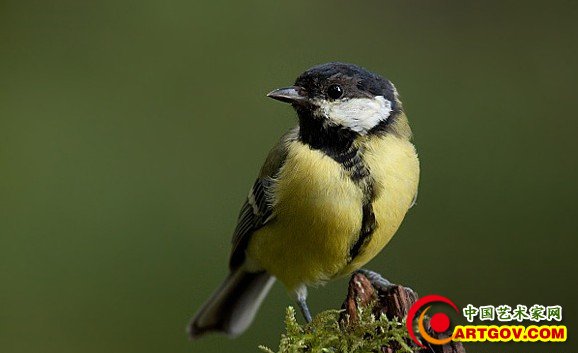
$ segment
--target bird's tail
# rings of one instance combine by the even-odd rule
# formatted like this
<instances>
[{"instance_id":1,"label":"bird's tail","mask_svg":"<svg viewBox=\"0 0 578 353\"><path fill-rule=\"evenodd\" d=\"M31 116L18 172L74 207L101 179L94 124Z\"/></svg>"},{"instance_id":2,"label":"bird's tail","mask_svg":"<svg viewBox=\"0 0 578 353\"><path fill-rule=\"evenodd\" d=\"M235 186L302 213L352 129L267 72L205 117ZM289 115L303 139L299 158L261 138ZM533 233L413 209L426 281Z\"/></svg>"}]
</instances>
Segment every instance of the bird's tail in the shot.
<instances>
[{"instance_id":1,"label":"bird's tail","mask_svg":"<svg viewBox=\"0 0 578 353\"><path fill-rule=\"evenodd\" d=\"M247 272L241 269L233 270L222 284L196 314L189 325L188 331L192 339L197 338L208 332L221 332L226 334L231 337L235 337L245 331L253 320L261 304L276 279L265 272L253 273Z\"/></svg>"}]
</instances>

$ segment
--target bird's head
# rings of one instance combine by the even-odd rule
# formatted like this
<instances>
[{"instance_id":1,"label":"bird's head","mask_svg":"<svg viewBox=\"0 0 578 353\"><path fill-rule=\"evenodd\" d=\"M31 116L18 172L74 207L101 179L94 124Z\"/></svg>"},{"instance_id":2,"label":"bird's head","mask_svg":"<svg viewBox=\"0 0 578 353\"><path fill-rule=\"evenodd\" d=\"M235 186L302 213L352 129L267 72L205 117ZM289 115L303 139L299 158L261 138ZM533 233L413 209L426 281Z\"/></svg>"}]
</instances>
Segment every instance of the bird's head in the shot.
<instances>
[{"instance_id":1,"label":"bird's head","mask_svg":"<svg viewBox=\"0 0 578 353\"><path fill-rule=\"evenodd\" d=\"M296 80L294 86L278 89L269 93L268 97L284 102L291 103L299 115L301 129L316 129L333 130L353 136L365 135L384 131L395 115L399 114L402 109L395 87L390 81L361 67L351 64L332 62L313 67L301 74Z\"/></svg>"}]
</instances>

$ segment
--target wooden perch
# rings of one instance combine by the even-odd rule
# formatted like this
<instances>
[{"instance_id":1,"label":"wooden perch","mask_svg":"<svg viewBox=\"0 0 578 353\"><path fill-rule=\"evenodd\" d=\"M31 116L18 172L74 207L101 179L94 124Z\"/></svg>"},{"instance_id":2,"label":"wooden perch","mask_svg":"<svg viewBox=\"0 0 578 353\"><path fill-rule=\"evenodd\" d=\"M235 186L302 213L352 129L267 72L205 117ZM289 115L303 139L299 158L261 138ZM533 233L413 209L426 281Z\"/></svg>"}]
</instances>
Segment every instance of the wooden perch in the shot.
<instances>
[{"instance_id":1,"label":"wooden perch","mask_svg":"<svg viewBox=\"0 0 578 353\"><path fill-rule=\"evenodd\" d=\"M418 297L416 293L409 289L402 286L397 285L385 287L378 286L374 286L366 276L360 273L355 273L352 277L349 283L348 294L342 306L343 311L340 317L340 322L344 325L355 325L358 320L359 306L363 309L371 309L374 316L379 317L382 313L386 315L389 320L395 317L399 319L406 317L411 306L417 301ZM464 353L466 352L461 342L455 342L453 341L445 345L439 346L423 342L427 347L416 351L422 353ZM430 335L437 338L451 336L451 332L439 334L430 329L429 321L425 321L425 327ZM383 353L392 353L400 350L396 342L392 346L380 348ZM412 342L406 342L411 346L418 347Z\"/></svg>"}]
</instances>

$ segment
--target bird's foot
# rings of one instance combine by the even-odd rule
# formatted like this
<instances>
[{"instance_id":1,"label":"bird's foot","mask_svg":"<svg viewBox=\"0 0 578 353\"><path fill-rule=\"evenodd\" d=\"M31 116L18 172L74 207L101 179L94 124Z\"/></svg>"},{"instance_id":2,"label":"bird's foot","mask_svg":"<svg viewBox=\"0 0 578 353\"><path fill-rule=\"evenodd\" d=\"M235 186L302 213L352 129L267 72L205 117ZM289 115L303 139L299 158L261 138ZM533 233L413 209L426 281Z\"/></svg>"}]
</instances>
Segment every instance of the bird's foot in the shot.
<instances>
[{"instance_id":1,"label":"bird's foot","mask_svg":"<svg viewBox=\"0 0 578 353\"><path fill-rule=\"evenodd\" d=\"M391 282L378 273L367 269L360 269L355 272L365 276L371 283L374 287L382 290L383 291L387 291L397 285ZM408 287L404 287L405 289L415 293L412 289Z\"/></svg>"}]
</instances>

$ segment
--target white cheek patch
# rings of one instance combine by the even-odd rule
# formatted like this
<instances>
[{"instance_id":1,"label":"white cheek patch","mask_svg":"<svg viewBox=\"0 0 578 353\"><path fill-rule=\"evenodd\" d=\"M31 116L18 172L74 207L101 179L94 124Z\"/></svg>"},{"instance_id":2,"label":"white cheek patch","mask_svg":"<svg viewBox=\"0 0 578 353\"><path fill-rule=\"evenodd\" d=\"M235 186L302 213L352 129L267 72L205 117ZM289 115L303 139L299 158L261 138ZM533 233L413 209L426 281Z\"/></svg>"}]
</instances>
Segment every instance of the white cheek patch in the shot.
<instances>
[{"instance_id":1,"label":"white cheek patch","mask_svg":"<svg viewBox=\"0 0 578 353\"><path fill-rule=\"evenodd\" d=\"M319 106L318 113L324 117L332 125L343 126L361 134L365 134L381 122L388 119L392 110L390 101L381 96L377 96L374 98L354 98L345 100L327 101L316 102Z\"/></svg>"}]
</instances>

